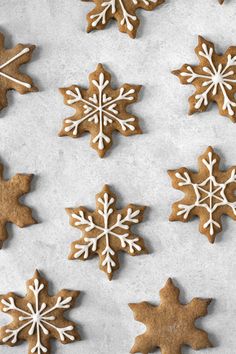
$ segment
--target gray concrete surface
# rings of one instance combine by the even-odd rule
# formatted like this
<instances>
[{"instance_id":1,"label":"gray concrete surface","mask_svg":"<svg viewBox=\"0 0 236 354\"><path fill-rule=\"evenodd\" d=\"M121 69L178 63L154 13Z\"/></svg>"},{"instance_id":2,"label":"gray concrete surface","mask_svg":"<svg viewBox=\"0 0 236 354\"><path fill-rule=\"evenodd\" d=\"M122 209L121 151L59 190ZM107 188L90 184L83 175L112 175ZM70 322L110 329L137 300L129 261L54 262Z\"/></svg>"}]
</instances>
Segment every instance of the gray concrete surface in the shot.
<instances>
[{"instance_id":1,"label":"gray concrete surface","mask_svg":"<svg viewBox=\"0 0 236 354\"><path fill-rule=\"evenodd\" d=\"M78 289L83 292L77 306L69 317L77 320L83 341L67 346L56 343L53 351L58 354L124 354L129 352L135 337L144 330L144 326L135 321L127 303L145 300L158 304L159 290L170 275L182 289L182 300L187 301L197 296L214 298L208 316L197 323L208 330L216 347L198 352L208 354L234 354L236 344L236 275L236 223L228 218L223 219L224 233L217 237L216 245L210 245L198 231L198 220L185 224L168 222L171 205L181 194L171 188L166 169L186 166L195 169L198 155L211 143L222 156L222 167L228 167L236 163L236 152L235 145L236 127L227 119L219 115L215 105L206 113L189 118L187 114L188 106L187 98L193 91L191 86L185 87L180 85L177 78L171 75L170 71L181 66L185 62L198 63L194 51L198 33L215 42L219 51L224 51L229 45L236 45L236 1L228 0L222 8L216 0L167 0L165 5L153 12L140 12L141 24L137 39L133 40L118 31L114 22L105 30L89 34L85 33L87 13L93 4L74 0L0 0L0 30L5 32L8 46L21 42L37 44L37 49L33 62L25 67L25 71L33 76L40 89L39 93L22 96L15 92L9 94L9 107L0 113L0 156L6 167L6 176L10 177L18 172L34 173L33 191L22 199L34 209L34 214L41 223L27 228L9 227L10 237L0 255L0 293L6 293L12 289L23 296L25 289L24 282L32 276L36 267L51 281L51 292L64 288ZM92 72L99 61L113 74L113 83L117 85L126 82L143 85L140 102L132 107L132 111L139 117L144 134L128 138L115 134L113 148L105 159L99 159L95 151L89 147L89 134L77 140L56 137L64 118L73 111L64 105L57 88L76 83L86 86L88 73ZM79 238L80 233L69 225L64 207L84 205L93 208L96 194L105 183L109 183L120 196L120 207L130 202L149 206L144 223L136 226L136 232L143 236L150 249L150 255L133 258L127 255L121 256L121 268L111 283L98 268L98 258L85 262L68 261L67 257L71 242ZM27 353L27 343L14 348L0 346L0 354L18 354ZM8 316L0 315L1 325L9 320ZM183 353L193 354L193 350L186 348Z\"/></svg>"}]
</instances>

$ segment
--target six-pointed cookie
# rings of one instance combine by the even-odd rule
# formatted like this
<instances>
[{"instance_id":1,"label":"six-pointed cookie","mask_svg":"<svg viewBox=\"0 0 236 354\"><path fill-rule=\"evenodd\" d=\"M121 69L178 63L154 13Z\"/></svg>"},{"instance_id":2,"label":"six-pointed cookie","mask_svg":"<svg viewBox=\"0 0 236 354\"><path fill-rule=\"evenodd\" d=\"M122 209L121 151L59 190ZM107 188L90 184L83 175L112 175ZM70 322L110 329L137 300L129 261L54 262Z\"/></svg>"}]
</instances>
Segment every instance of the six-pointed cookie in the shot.
<instances>
[{"instance_id":1,"label":"six-pointed cookie","mask_svg":"<svg viewBox=\"0 0 236 354\"><path fill-rule=\"evenodd\" d=\"M3 166L4 165L0 164L0 226L0 248L2 247L3 243L8 237L6 226L7 223L13 223L22 228L36 223L32 216L32 212L30 208L26 206L19 202L19 198L30 191L30 186L33 175L17 174L9 180L5 180L3 176Z\"/></svg>"},{"instance_id":2,"label":"six-pointed cookie","mask_svg":"<svg viewBox=\"0 0 236 354\"><path fill-rule=\"evenodd\" d=\"M0 32L0 110L7 106L7 90L15 90L22 94L33 92L38 90L34 85L32 79L27 75L19 71L19 67L24 64L30 61L32 56L33 51L36 46L32 45L17 44L14 48L10 49L5 49L4 44L4 35Z\"/></svg>"},{"instance_id":3,"label":"six-pointed cookie","mask_svg":"<svg viewBox=\"0 0 236 354\"><path fill-rule=\"evenodd\" d=\"M131 228L134 225L139 223L143 220L143 216L145 207L131 204L120 210L116 210L116 196L111 191L109 187L105 185L101 192L96 195L96 209L93 213L83 206L75 209L66 209L70 217L70 224L82 231L82 236L79 240L72 243L69 259L73 260L75 259L86 260L90 257L96 254L99 256L99 261L100 269L106 273L110 281L115 270L119 269L118 251L123 251L133 256L139 255L147 252L143 239L139 236L132 233Z\"/></svg>"},{"instance_id":4,"label":"six-pointed cookie","mask_svg":"<svg viewBox=\"0 0 236 354\"><path fill-rule=\"evenodd\" d=\"M93 10L88 13L87 18L88 23L87 32L94 30L99 30L104 29L110 20L113 19L117 21L120 31L128 34L131 38L135 38L140 21L136 14L137 9L141 9L149 11L154 10L158 6L164 3L166 0L93 0L95 6Z\"/></svg>"},{"instance_id":5,"label":"six-pointed cookie","mask_svg":"<svg viewBox=\"0 0 236 354\"><path fill-rule=\"evenodd\" d=\"M120 89L113 89L110 84L111 79L111 75L105 70L101 64L98 64L96 71L90 74L89 79L89 89L82 89L76 85L60 89L64 97L64 103L76 110L76 114L64 120L63 127L59 135L62 136L69 136L75 138L80 136L85 132L90 132L91 136L91 145L98 153L100 157L103 157L112 144L112 132L116 130L125 136L128 136L141 133L137 117L125 111L127 106L136 102L138 98L138 94L141 88L140 85L123 84Z\"/></svg>"},{"instance_id":6,"label":"six-pointed cookie","mask_svg":"<svg viewBox=\"0 0 236 354\"><path fill-rule=\"evenodd\" d=\"M193 66L194 65L185 64L178 70L174 70L173 72L179 79L182 84L191 84L195 86L195 92L189 99L189 113L190 115L196 112L203 112L207 110L211 102L215 102L217 103L220 114L229 118L234 122L236 122L236 101L235 97L236 91L236 46L229 47L223 55L218 55L215 50L214 44L199 36L198 45L195 50L200 62L199 65Z\"/></svg>"},{"instance_id":7,"label":"six-pointed cookie","mask_svg":"<svg viewBox=\"0 0 236 354\"><path fill-rule=\"evenodd\" d=\"M67 344L80 339L75 323L64 318L64 312L68 310L74 306L76 300L79 295L78 291L61 290L56 296L48 296L48 282L36 271L32 279L26 282L27 292L25 296L21 297L11 292L5 295L0 295L0 310L3 312L12 316L12 322L0 328L0 343L15 347L22 340L28 342L28 353L42 354L44 353L51 354L51 349L50 339L55 339L59 341L63 344Z\"/></svg>"},{"instance_id":8,"label":"six-pointed cookie","mask_svg":"<svg viewBox=\"0 0 236 354\"><path fill-rule=\"evenodd\" d=\"M236 220L236 198L235 194L236 188L236 165L225 171L219 170L220 157L215 152L212 147L208 147L204 154L199 157L198 164L198 172L193 172L184 167L174 170L167 171L171 177L173 187L185 193L184 198L174 203L172 207L172 213L170 217L170 221L178 221L187 222L197 215L200 219L199 228L200 232L206 236L211 243L214 243L216 236L222 229L221 217L225 214Z\"/></svg>"},{"instance_id":9,"label":"six-pointed cookie","mask_svg":"<svg viewBox=\"0 0 236 354\"><path fill-rule=\"evenodd\" d=\"M195 350L207 348L212 346L205 331L196 327L195 322L198 318L207 315L207 308L211 301L210 299L194 298L189 304L182 304L179 300L179 289L175 287L171 279L168 279L164 287L160 292L160 306L155 306L145 302L129 305L134 314L136 320L143 323L146 327L146 332L135 338L135 343L130 353L140 353L145 354L152 353L156 348L160 348L162 354L181 354L182 352L181 348L185 345L189 346Z\"/></svg>"}]
</instances>

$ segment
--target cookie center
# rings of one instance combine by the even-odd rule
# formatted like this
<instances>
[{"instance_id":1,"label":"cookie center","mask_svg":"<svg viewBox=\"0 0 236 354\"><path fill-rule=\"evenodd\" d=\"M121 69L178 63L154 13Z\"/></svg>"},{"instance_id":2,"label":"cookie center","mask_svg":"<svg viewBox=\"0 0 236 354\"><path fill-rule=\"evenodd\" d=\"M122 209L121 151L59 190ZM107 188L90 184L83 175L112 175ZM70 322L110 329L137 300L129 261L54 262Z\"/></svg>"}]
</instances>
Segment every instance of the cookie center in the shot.
<instances>
[{"instance_id":1,"label":"cookie center","mask_svg":"<svg viewBox=\"0 0 236 354\"><path fill-rule=\"evenodd\" d=\"M222 193L222 186L218 185L216 185L211 181L209 181L206 185L199 188L200 197L199 202L199 204L205 204L205 203L212 209L215 204L216 203L223 202L224 200L224 198L221 193Z\"/></svg>"},{"instance_id":2,"label":"cookie center","mask_svg":"<svg viewBox=\"0 0 236 354\"><path fill-rule=\"evenodd\" d=\"M33 322L38 323L41 321L41 316L39 312L37 313L32 314L32 316Z\"/></svg>"},{"instance_id":3,"label":"cookie center","mask_svg":"<svg viewBox=\"0 0 236 354\"><path fill-rule=\"evenodd\" d=\"M217 73L213 75L212 78L212 82L216 85L217 85L224 82L223 76L219 73Z\"/></svg>"}]
</instances>

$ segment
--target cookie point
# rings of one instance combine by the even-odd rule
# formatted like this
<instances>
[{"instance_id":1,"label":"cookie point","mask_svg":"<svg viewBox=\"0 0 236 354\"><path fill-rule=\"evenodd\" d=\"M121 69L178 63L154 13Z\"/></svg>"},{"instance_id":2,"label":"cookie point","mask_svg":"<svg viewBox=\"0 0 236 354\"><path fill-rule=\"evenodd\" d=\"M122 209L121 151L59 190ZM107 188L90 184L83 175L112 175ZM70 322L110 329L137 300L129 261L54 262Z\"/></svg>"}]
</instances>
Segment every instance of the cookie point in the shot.
<instances>
[{"instance_id":1,"label":"cookie point","mask_svg":"<svg viewBox=\"0 0 236 354\"><path fill-rule=\"evenodd\" d=\"M65 208L66 213L70 215L72 211L72 209L70 208Z\"/></svg>"},{"instance_id":2,"label":"cookie point","mask_svg":"<svg viewBox=\"0 0 236 354\"><path fill-rule=\"evenodd\" d=\"M32 218L32 225L37 224L38 224L38 221L36 219Z\"/></svg>"},{"instance_id":3,"label":"cookie point","mask_svg":"<svg viewBox=\"0 0 236 354\"><path fill-rule=\"evenodd\" d=\"M104 70L104 67L102 63L98 63L97 66L97 68L95 69L100 70Z\"/></svg>"},{"instance_id":4,"label":"cookie point","mask_svg":"<svg viewBox=\"0 0 236 354\"><path fill-rule=\"evenodd\" d=\"M89 25L86 29L86 32L89 33L94 29L90 26Z\"/></svg>"},{"instance_id":5,"label":"cookie point","mask_svg":"<svg viewBox=\"0 0 236 354\"><path fill-rule=\"evenodd\" d=\"M179 70L172 70L171 72L173 75L178 76L179 74Z\"/></svg>"},{"instance_id":6,"label":"cookie point","mask_svg":"<svg viewBox=\"0 0 236 354\"><path fill-rule=\"evenodd\" d=\"M32 51L36 49L36 45L32 45L30 44L26 46L30 49L28 50L32 50Z\"/></svg>"},{"instance_id":7,"label":"cookie point","mask_svg":"<svg viewBox=\"0 0 236 354\"><path fill-rule=\"evenodd\" d=\"M211 298L207 298L206 301L208 305L212 302L213 299Z\"/></svg>"},{"instance_id":8,"label":"cookie point","mask_svg":"<svg viewBox=\"0 0 236 354\"><path fill-rule=\"evenodd\" d=\"M173 281L172 278L169 277L166 282L166 285L173 285Z\"/></svg>"},{"instance_id":9,"label":"cookie point","mask_svg":"<svg viewBox=\"0 0 236 354\"><path fill-rule=\"evenodd\" d=\"M110 191L110 186L108 184L104 184L103 186L103 190Z\"/></svg>"},{"instance_id":10,"label":"cookie point","mask_svg":"<svg viewBox=\"0 0 236 354\"><path fill-rule=\"evenodd\" d=\"M212 146L208 146L206 150L206 152L210 152L214 153L214 150Z\"/></svg>"},{"instance_id":11,"label":"cookie point","mask_svg":"<svg viewBox=\"0 0 236 354\"><path fill-rule=\"evenodd\" d=\"M129 303L128 305L131 311L135 313L135 311L137 307L138 304L134 303Z\"/></svg>"},{"instance_id":12,"label":"cookie point","mask_svg":"<svg viewBox=\"0 0 236 354\"><path fill-rule=\"evenodd\" d=\"M215 236L210 236L209 235L208 240L211 244L214 244L215 240Z\"/></svg>"},{"instance_id":13,"label":"cookie point","mask_svg":"<svg viewBox=\"0 0 236 354\"><path fill-rule=\"evenodd\" d=\"M112 281L113 274L112 273L108 273L110 274L107 274L108 280L111 281Z\"/></svg>"},{"instance_id":14,"label":"cookie point","mask_svg":"<svg viewBox=\"0 0 236 354\"><path fill-rule=\"evenodd\" d=\"M34 277L36 278L40 277L40 273L38 269L36 269L34 273Z\"/></svg>"},{"instance_id":15,"label":"cookie point","mask_svg":"<svg viewBox=\"0 0 236 354\"><path fill-rule=\"evenodd\" d=\"M206 40L205 39L203 36L199 35L198 36L198 40L200 44L202 42Z\"/></svg>"}]
</instances>

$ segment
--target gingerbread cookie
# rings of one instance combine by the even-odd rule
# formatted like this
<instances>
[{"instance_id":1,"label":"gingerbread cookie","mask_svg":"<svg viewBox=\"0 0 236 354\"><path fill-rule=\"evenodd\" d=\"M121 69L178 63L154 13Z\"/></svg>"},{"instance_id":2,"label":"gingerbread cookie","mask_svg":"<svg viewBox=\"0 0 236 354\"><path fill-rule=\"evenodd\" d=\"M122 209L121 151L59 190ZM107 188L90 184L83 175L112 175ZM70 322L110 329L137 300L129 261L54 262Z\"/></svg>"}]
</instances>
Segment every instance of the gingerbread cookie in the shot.
<instances>
[{"instance_id":1,"label":"gingerbread cookie","mask_svg":"<svg viewBox=\"0 0 236 354\"><path fill-rule=\"evenodd\" d=\"M99 256L100 269L105 272L111 281L113 272L119 268L118 252L123 251L133 256L139 255L147 252L143 239L139 236L135 235L131 232L132 225L142 222L145 207L131 204L120 210L116 210L116 196L111 191L109 186L105 185L100 193L96 194L96 209L93 213L83 206L75 209L66 209L70 217L70 224L82 231L82 235L81 239L72 243L69 259L73 260L75 259L86 260L90 257L96 254Z\"/></svg>"},{"instance_id":2,"label":"gingerbread cookie","mask_svg":"<svg viewBox=\"0 0 236 354\"><path fill-rule=\"evenodd\" d=\"M33 45L29 45L17 44L14 48L10 49L4 49L4 35L0 32L0 110L7 106L7 91L13 89L17 91L21 94L25 94L30 92L39 91L34 85L32 79L27 75L20 72L19 69L20 66L30 61L32 56L33 51L36 47Z\"/></svg>"},{"instance_id":3,"label":"gingerbread cookie","mask_svg":"<svg viewBox=\"0 0 236 354\"><path fill-rule=\"evenodd\" d=\"M110 84L111 76L107 71L105 71L102 65L98 64L96 71L89 75L89 90L82 89L78 86L74 85L60 90L64 97L64 103L69 106L74 108L76 111L75 115L64 120L63 128L59 134L61 136L69 136L75 138L80 136L87 131L91 133L91 145L98 153L100 157L103 157L112 144L112 133L115 129L123 135L128 136L141 133L137 117L125 111L127 106L136 102L138 98L138 94L141 88L141 85L135 85L125 84L119 89L112 89Z\"/></svg>"},{"instance_id":4,"label":"gingerbread cookie","mask_svg":"<svg viewBox=\"0 0 236 354\"><path fill-rule=\"evenodd\" d=\"M199 216L200 222L199 229L201 233L205 235L211 243L214 243L216 236L222 229L221 216L225 214L236 220L236 198L235 194L236 186L236 165L225 171L219 170L220 157L214 151L212 147L208 147L204 154L199 157L198 164L199 172L193 172L184 167L174 170L168 171L171 178L173 187L185 193L185 197L172 205L172 213L170 217L170 221L178 221L187 222L195 216Z\"/></svg>"},{"instance_id":5,"label":"gingerbread cookie","mask_svg":"<svg viewBox=\"0 0 236 354\"><path fill-rule=\"evenodd\" d=\"M25 297L21 297L11 292L6 295L0 295L0 310L5 313L11 315L13 319L11 323L0 328L0 338L1 344L5 344L11 346L15 346L22 340L27 341L29 346L28 353L34 353L41 354L45 353L50 354L51 352L50 339L57 339L63 344L67 344L80 339L75 323L64 318L64 312L73 307L77 298L80 295L78 291L61 290L56 296L48 296L48 282L36 271L32 279L26 282L27 290Z\"/></svg>"},{"instance_id":6,"label":"gingerbread cookie","mask_svg":"<svg viewBox=\"0 0 236 354\"><path fill-rule=\"evenodd\" d=\"M234 122L236 122L236 102L235 98L236 90L236 47L229 47L224 55L218 55L215 51L214 44L204 39L203 37L199 36L199 40L198 45L195 50L200 62L200 64L196 66L192 66L188 64L184 64L180 70L172 71L179 79L182 84L191 84L195 86L196 90L194 94L189 99L190 108L189 113L190 115L196 112L203 112L207 110L211 102L216 102L221 115L229 117Z\"/></svg>"},{"instance_id":7,"label":"gingerbread cookie","mask_svg":"<svg viewBox=\"0 0 236 354\"><path fill-rule=\"evenodd\" d=\"M30 191L30 186L33 176L31 173L30 175L18 174L13 177L9 180L4 180L3 175L4 166L0 163L0 201L1 199L0 208L0 248L2 247L3 243L8 237L6 226L7 223L13 223L22 228L36 223L32 216L32 212L30 208L21 204L18 199L22 196Z\"/></svg>"},{"instance_id":8,"label":"gingerbread cookie","mask_svg":"<svg viewBox=\"0 0 236 354\"><path fill-rule=\"evenodd\" d=\"M195 321L200 317L206 316L207 312L207 308L211 301L211 299L194 298L190 303L186 304L179 303L179 289L175 287L171 279L168 279L164 287L160 292L160 306L153 306L147 302L143 302L136 304L128 304L133 312L136 320L143 323L147 328L145 333L136 337L134 346L131 350L131 353L138 353L147 354L159 347L162 354L182 354L182 346L186 345L196 350L212 347L211 343L206 332L200 329L195 326Z\"/></svg>"},{"instance_id":9,"label":"gingerbread cookie","mask_svg":"<svg viewBox=\"0 0 236 354\"><path fill-rule=\"evenodd\" d=\"M124 33L126 33L132 38L136 37L137 30L140 22L136 14L137 9L143 9L149 11L154 10L158 6L164 3L166 1L164 0L110 0L106 1L102 0L93 0L95 6L93 10L88 13L87 18L88 23L87 32L90 32L94 30L101 30L105 28L108 22L112 19L116 20L118 22L119 30Z\"/></svg>"}]
</instances>

